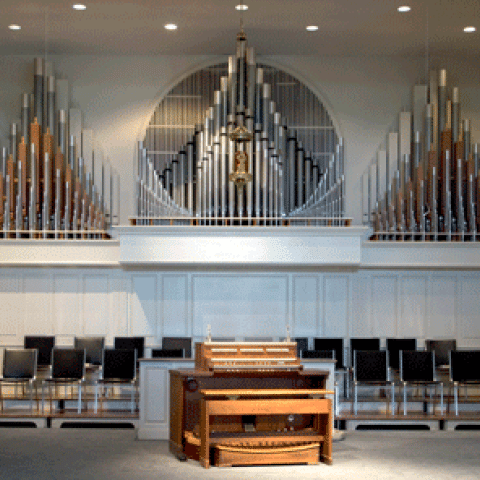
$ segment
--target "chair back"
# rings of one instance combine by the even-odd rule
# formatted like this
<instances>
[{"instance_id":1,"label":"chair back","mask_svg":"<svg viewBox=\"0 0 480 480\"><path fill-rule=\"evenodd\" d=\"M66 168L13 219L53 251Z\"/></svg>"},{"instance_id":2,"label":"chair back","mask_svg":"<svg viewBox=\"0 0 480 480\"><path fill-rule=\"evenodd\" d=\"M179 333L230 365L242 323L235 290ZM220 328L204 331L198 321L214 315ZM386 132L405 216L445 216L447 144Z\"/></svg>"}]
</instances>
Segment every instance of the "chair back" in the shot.
<instances>
[{"instance_id":1,"label":"chair back","mask_svg":"<svg viewBox=\"0 0 480 480\"><path fill-rule=\"evenodd\" d=\"M162 342L162 349L172 350L173 349L183 349L185 354L185 358L192 358L192 339L189 337L163 337Z\"/></svg>"},{"instance_id":2,"label":"chair back","mask_svg":"<svg viewBox=\"0 0 480 480\"><path fill-rule=\"evenodd\" d=\"M319 359L335 359L335 351L333 350L304 350L300 353L302 353L302 358Z\"/></svg>"},{"instance_id":3,"label":"chair back","mask_svg":"<svg viewBox=\"0 0 480 480\"><path fill-rule=\"evenodd\" d=\"M114 337L114 348L124 350L136 350L136 359L144 358L144 353L145 337Z\"/></svg>"},{"instance_id":4,"label":"chair back","mask_svg":"<svg viewBox=\"0 0 480 480\"><path fill-rule=\"evenodd\" d=\"M450 357L448 352L456 350L456 339L450 339L448 340L425 340L426 351L435 351L435 366L444 365L448 365Z\"/></svg>"},{"instance_id":5,"label":"chair back","mask_svg":"<svg viewBox=\"0 0 480 480\"><path fill-rule=\"evenodd\" d=\"M359 350L368 351L376 351L380 350L380 338L350 338L350 361L353 365L354 360L355 351Z\"/></svg>"},{"instance_id":6,"label":"chair back","mask_svg":"<svg viewBox=\"0 0 480 480\"><path fill-rule=\"evenodd\" d=\"M3 377L6 379L33 379L36 377L37 363L37 355L38 353L36 349L4 349L3 368Z\"/></svg>"},{"instance_id":7,"label":"chair back","mask_svg":"<svg viewBox=\"0 0 480 480\"><path fill-rule=\"evenodd\" d=\"M416 339L414 338L403 339L391 338L387 338L386 343L386 348L389 354L390 367L398 371L400 364L400 350L416 350Z\"/></svg>"},{"instance_id":8,"label":"chair back","mask_svg":"<svg viewBox=\"0 0 480 480\"><path fill-rule=\"evenodd\" d=\"M385 382L389 380L388 375L388 352L375 350L356 350L354 356L354 380L358 382Z\"/></svg>"},{"instance_id":9,"label":"chair back","mask_svg":"<svg viewBox=\"0 0 480 480\"><path fill-rule=\"evenodd\" d=\"M132 349L104 349L103 365L102 370L102 378L105 380L134 380L136 377L136 365L137 359L136 354L136 350Z\"/></svg>"},{"instance_id":10,"label":"chair back","mask_svg":"<svg viewBox=\"0 0 480 480\"><path fill-rule=\"evenodd\" d=\"M461 350L459 351L450 351L450 376L452 381L457 382L480 382L480 350Z\"/></svg>"},{"instance_id":11,"label":"chair back","mask_svg":"<svg viewBox=\"0 0 480 480\"><path fill-rule=\"evenodd\" d=\"M105 341L104 337L75 337L74 342L74 347L78 349L85 349L86 355L86 363L93 365L101 365L103 356L104 342Z\"/></svg>"},{"instance_id":12,"label":"chair back","mask_svg":"<svg viewBox=\"0 0 480 480\"><path fill-rule=\"evenodd\" d=\"M298 357L302 357L302 352L307 351L308 349L308 337L297 337L293 339L297 344L297 355Z\"/></svg>"},{"instance_id":13,"label":"chair back","mask_svg":"<svg viewBox=\"0 0 480 480\"><path fill-rule=\"evenodd\" d=\"M337 360L336 367L337 370L345 368L344 359L344 345L343 338L314 338L314 350L335 350L335 359Z\"/></svg>"},{"instance_id":14,"label":"chair back","mask_svg":"<svg viewBox=\"0 0 480 480\"><path fill-rule=\"evenodd\" d=\"M67 348L54 347L52 351L52 379L74 379L81 380L85 375L85 349Z\"/></svg>"},{"instance_id":15,"label":"chair back","mask_svg":"<svg viewBox=\"0 0 480 480\"><path fill-rule=\"evenodd\" d=\"M37 365L42 366L46 366L51 365L51 358L52 350L55 345L55 336L24 336L24 349L38 349L37 361Z\"/></svg>"},{"instance_id":16,"label":"chair back","mask_svg":"<svg viewBox=\"0 0 480 480\"><path fill-rule=\"evenodd\" d=\"M152 358L183 358L184 354L184 353L183 349L152 349Z\"/></svg>"},{"instance_id":17,"label":"chair back","mask_svg":"<svg viewBox=\"0 0 480 480\"><path fill-rule=\"evenodd\" d=\"M435 381L435 365L434 358L435 352L421 351L412 351L402 350L400 353L400 380L407 382L430 382Z\"/></svg>"}]
</instances>

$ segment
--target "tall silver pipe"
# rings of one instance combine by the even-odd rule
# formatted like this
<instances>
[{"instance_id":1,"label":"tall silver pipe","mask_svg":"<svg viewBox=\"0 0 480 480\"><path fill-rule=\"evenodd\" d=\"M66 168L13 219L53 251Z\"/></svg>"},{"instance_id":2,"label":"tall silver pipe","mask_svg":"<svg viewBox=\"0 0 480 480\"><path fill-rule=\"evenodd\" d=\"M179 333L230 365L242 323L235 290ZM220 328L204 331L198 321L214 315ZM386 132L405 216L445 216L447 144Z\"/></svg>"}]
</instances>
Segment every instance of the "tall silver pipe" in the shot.
<instances>
[{"instance_id":1,"label":"tall silver pipe","mask_svg":"<svg viewBox=\"0 0 480 480\"><path fill-rule=\"evenodd\" d=\"M227 128L223 125L220 130L220 188L221 192L220 197L220 215L224 218L227 214L227 199L228 191L227 193L228 177L229 173L227 170L228 145L228 141Z\"/></svg>"},{"instance_id":2,"label":"tall silver pipe","mask_svg":"<svg viewBox=\"0 0 480 480\"><path fill-rule=\"evenodd\" d=\"M432 150L433 140L433 121L434 123L433 116L433 108L431 104L427 104L426 108L425 125L425 140L424 138L425 144L424 149L425 155ZM424 162L424 172L426 172L426 166Z\"/></svg>"},{"instance_id":3,"label":"tall silver pipe","mask_svg":"<svg viewBox=\"0 0 480 480\"><path fill-rule=\"evenodd\" d=\"M418 169L421 163L422 157L422 152L421 131L416 131L414 139L415 139L413 149L413 163L412 167L413 179L412 177L413 188L416 188L418 179Z\"/></svg>"},{"instance_id":4,"label":"tall silver pipe","mask_svg":"<svg viewBox=\"0 0 480 480\"><path fill-rule=\"evenodd\" d=\"M12 156L14 164L14 168L15 168L17 160L17 147L18 143L17 132L17 127L16 123L12 123L11 125L10 134L10 153Z\"/></svg>"},{"instance_id":5,"label":"tall silver pipe","mask_svg":"<svg viewBox=\"0 0 480 480\"><path fill-rule=\"evenodd\" d=\"M256 123L255 128L255 149L254 182L254 208L256 218L261 216L261 192L262 166L263 154L261 132L261 125Z\"/></svg>"},{"instance_id":6,"label":"tall silver pipe","mask_svg":"<svg viewBox=\"0 0 480 480\"><path fill-rule=\"evenodd\" d=\"M276 105L275 103L272 99L269 104L269 123L268 121L269 127L268 131L269 137L271 140L275 139L275 124L274 124L276 109ZM278 148L278 144L275 144L275 148Z\"/></svg>"},{"instance_id":7,"label":"tall silver pipe","mask_svg":"<svg viewBox=\"0 0 480 480\"><path fill-rule=\"evenodd\" d=\"M274 142L269 142L268 159L268 216L273 217L274 215L274 197L275 193L274 188L275 183L274 172L274 159L275 161L274 154L275 149L274 146Z\"/></svg>"},{"instance_id":8,"label":"tall silver pipe","mask_svg":"<svg viewBox=\"0 0 480 480\"><path fill-rule=\"evenodd\" d=\"M252 182L248 182L246 186L246 213L249 218L252 216L253 206L253 186ZM250 141L246 143L245 149L248 159L248 171L253 177L254 171L253 167L254 151L254 142ZM254 124L253 111L248 109L246 113L245 125L248 131L253 134L254 130Z\"/></svg>"},{"instance_id":9,"label":"tall silver pipe","mask_svg":"<svg viewBox=\"0 0 480 480\"><path fill-rule=\"evenodd\" d=\"M37 121L42 128L44 124L43 120L44 100L44 87L43 83L44 67L44 63L43 58L35 58L34 63L34 109L33 114Z\"/></svg>"},{"instance_id":10,"label":"tall silver pipe","mask_svg":"<svg viewBox=\"0 0 480 480\"><path fill-rule=\"evenodd\" d=\"M269 159L269 147L268 136L264 130L262 133L262 163L261 161L262 169L262 189L261 196L262 212L262 216L266 218L268 215L268 181Z\"/></svg>"},{"instance_id":11,"label":"tall silver pipe","mask_svg":"<svg viewBox=\"0 0 480 480\"><path fill-rule=\"evenodd\" d=\"M47 116L46 121L46 125L50 130L51 135L55 137L56 133L55 126L55 76L47 76L47 93L46 97L47 103L46 114Z\"/></svg>"},{"instance_id":12,"label":"tall silver pipe","mask_svg":"<svg viewBox=\"0 0 480 480\"><path fill-rule=\"evenodd\" d=\"M444 226L445 231L447 235L447 240L451 241L451 233L452 229L451 222L452 224L451 213L451 208L450 173L451 158L450 157L450 150L447 149L445 159L445 177L443 180L443 195L445 203Z\"/></svg>"},{"instance_id":13,"label":"tall silver pipe","mask_svg":"<svg viewBox=\"0 0 480 480\"><path fill-rule=\"evenodd\" d=\"M446 105L447 103L447 77L446 70L442 69L439 73L438 94L438 134L437 138L440 139L441 133L445 130L447 121L446 115L447 113Z\"/></svg>"},{"instance_id":14,"label":"tall silver pipe","mask_svg":"<svg viewBox=\"0 0 480 480\"><path fill-rule=\"evenodd\" d=\"M6 198L4 206L4 219L3 228L4 232L8 232L10 229L10 216L11 206L10 202L11 194L11 184L10 175L6 175L5 179L6 187Z\"/></svg>"},{"instance_id":15,"label":"tall silver pipe","mask_svg":"<svg viewBox=\"0 0 480 480\"><path fill-rule=\"evenodd\" d=\"M171 165L172 173L172 188L171 195L174 203L178 205L179 204L178 191L178 160L175 156L172 161L172 167Z\"/></svg>"},{"instance_id":16,"label":"tall silver pipe","mask_svg":"<svg viewBox=\"0 0 480 480\"><path fill-rule=\"evenodd\" d=\"M282 124L279 126L278 133L279 155L279 171L278 169L279 175L279 210L280 216L285 216L285 188L284 169L286 153L286 131Z\"/></svg>"},{"instance_id":17,"label":"tall silver pipe","mask_svg":"<svg viewBox=\"0 0 480 480\"><path fill-rule=\"evenodd\" d=\"M36 189L37 181L36 156L35 144L33 142L30 146L30 172L29 172L31 181L30 184L30 196L29 213L28 217L29 221L29 228L31 231L37 229L37 205L36 201L37 193Z\"/></svg>"},{"instance_id":18,"label":"tall silver pipe","mask_svg":"<svg viewBox=\"0 0 480 480\"><path fill-rule=\"evenodd\" d=\"M183 146L179 152L178 159L178 203L180 208L182 209L186 208L185 196L186 170L186 152Z\"/></svg>"},{"instance_id":19,"label":"tall silver pipe","mask_svg":"<svg viewBox=\"0 0 480 480\"><path fill-rule=\"evenodd\" d=\"M290 213L295 210L296 196L295 182L296 174L296 139L295 132L291 131L288 140L287 146L288 152L287 156L288 160L288 175L289 183L287 195L288 197L288 203L287 212Z\"/></svg>"},{"instance_id":20,"label":"tall silver pipe","mask_svg":"<svg viewBox=\"0 0 480 480\"><path fill-rule=\"evenodd\" d=\"M64 110L59 110L58 123L58 146L61 152L64 156L64 162L68 162L67 147L67 128L66 124L67 120L67 112Z\"/></svg>"},{"instance_id":21,"label":"tall silver pipe","mask_svg":"<svg viewBox=\"0 0 480 480\"><path fill-rule=\"evenodd\" d=\"M278 170L279 164L279 158L278 151L275 147L272 152L273 180L272 190L273 202L273 211L272 216L278 218L279 216L279 174Z\"/></svg>"},{"instance_id":22,"label":"tall silver pipe","mask_svg":"<svg viewBox=\"0 0 480 480\"><path fill-rule=\"evenodd\" d=\"M462 159L457 159L456 185L456 204L457 210L456 214L457 218L457 233L461 233L461 239L463 242L464 226L464 220L463 197L463 184Z\"/></svg>"},{"instance_id":23,"label":"tall silver pipe","mask_svg":"<svg viewBox=\"0 0 480 480\"><path fill-rule=\"evenodd\" d=\"M66 233L70 230L71 208L71 204L70 200L71 194L71 187L70 182L67 181L65 184L65 188L66 198L64 210L65 214L64 215L64 229Z\"/></svg>"},{"instance_id":24,"label":"tall silver pipe","mask_svg":"<svg viewBox=\"0 0 480 480\"><path fill-rule=\"evenodd\" d=\"M298 146L296 154L297 161L296 170L296 178L297 192L296 207L301 208L304 203L304 151L302 142L298 142Z\"/></svg>"},{"instance_id":25,"label":"tall silver pipe","mask_svg":"<svg viewBox=\"0 0 480 480\"><path fill-rule=\"evenodd\" d=\"M61 173L58 168L56 171L56 177L55 188L56 186L55 199L54 221L55 225L55 238L58 238L61 225L61 186Z\"/></svg>"},{"instance_id":26,"label":"tall silver pipe","mask_svg":"<svg viewBox=\"0 0 480 480\"><path fill-rule=\"evenodd\" d=\"M220 135L220 131L222 111L222 95L221 91L217 90L214 93L214 105L213 110L214 108L213 115L214 119L213 134L214 137Z\"/></svg>"},{"instance_id":27,"label":"tall silver pipe","mask_svg":"<svg viewBox=\"0 0 480 480\"><path fill-rule=\"evenodd\" d=\"M68 163L71 169L72 173L76 171L75 169L76 163L76 140L75 136L71 135L69 136L68 153Z\"/></svg>"},{"instance_id":28,"label":"tall silver pipe","mask_svg":"<svg viewBox=\"0 0 480 480\"><path fill-rule=\"evenodd\" d=\"M213 161L212 165L213 175L213 206L212 217L219 217L220 192L220 138L217 136L215 136L213 146Z\"/></svg>"},{"instance_id":29,"label":"tall silver pipe","mask_svg":"<svg viewBox=\"0 0 480 480\"><path fill-rule=\"evenodd\" d=\"M478 142L473 145L474 165L474 174L477 179L478 177L479 162L480 154L480 150Z\"/></svg>"},{"instance_id":30,"label":"tall silver pipe","mask_svg":"<svg viewBox=\"0 0 480 480\"><path fill-rule=\"evenodd\" d=\"M48 153L45 153L44 170L44 190L43 199L42 222L42 228L44 232L44 239L47 236L46 231L49 230L50 218L50 213L49 209L50 203L50 197L51 193L50 190L50 186L51 182L50 175L51 168L50 167L50 157Z\"/></svg>"},{"instance_id":31,"label":"tall silver pipe","mask_svg":"<svg viewBox=\"0 0 480 480\"><path fill-rule=\"evenodd\" d=\"M235 207L235 186L233 182L228 181L228 209L230 217L234 217ZM234 171L235 142L229 138L228 141L228 175ZM234 123L234 116L229 114L228 119L228 130L232 130Z\"/></svg>"},{"instance_id":32,"label":"tall silver pipe","mask_svg":"<svg viewBox=\"0 0 480 480\"><path fill-rule=\"evenodd\" d=\"M475 203L475 192L474 188L475 183L473 174L471 172L468 177L467 186L467 192L468 212L467 210L469 232L471 235L470 241L475 241L476 237L476 226Z\"/></svg>"},{"instance_id":33,"label":"tall silver pipe","mask_svg":"<svg viewBox=\"0 0 480 480\"><path fill-rule=\"evenodd\" d=\"M452 116L451 120L452 136L452 141L454 145L459 140L460 120L460 114L459 95L459 91L458 87L454 87L452 93Z\"/></svg>"},{"instance_id":34,"label":"tall silver pipe","mask_svg":"<svg viewBox=\"0 0 480 480\"><path fill-rule=\"evenodd\" d=\"M227 123L228 109L228 77L221 77L220 81L221 103L221 115L220 126L226 127Z\"/></svg>"},{"instance_id":35,"label":"tall silver pipe","mask_svg":"<svg viewBox=\"0 0 480 480\"><path fill-rule=\"evenodd\" d=\"M206 216L213 216L213 207L214 207L213 203L214 199L214 160L213 143L214 141L212 137L212 145L207 148L207 156L206 160L207 166L207 192L206 190L207 198L207 207Z\"/></svg>"},{"instance_id":36,"label":"tall silver pipe","mask_svg":"<svg viewBox=\"0 0 480 480\"><path fill-rule=\"evenodd\" d=\"M193 141L189 141L187 144L187 160L186 158L187 166L187 208L190 215L193 215L193 193L194 195L193 186L194 147Z\"/></svg>"},{"instance_id":37,"label":"tall silver pipe","mask_svg":"<svg viewBox=\"0 0 480 480\"><path fill-rule=\"evenodd\" d=\"M5 182L7 169L8 149L7 147L2 147L1 168L2 177L4 180Z\"/></svg>"},{"instance_id":38,"label":"tall silver pipe","mask_svg":"<svg viewBox=\"0 0 480 480\"><path fill-rule=\"evenodd\" d=\"M437 176L436 167L432 167L432 175L431 196L430 200L431 220L431 232L433 232L433 240L436 241L438 240L438 214L436 202L437 196Z\"/></svg>"},{"instance_id":39,"label":"tall silver pipe","mask_svg":"<svg viewBox=\"0 0 480 480\"><path fill-rule=\"evenodd\" d=\"M246 106L246 97L245 93L246 81L246 37L240 34L237 37L237 73L238 81L237 106L241 106L244 110Z\"/></svg>"},{"instance_id":40,"label":"tall silver pipe","mask_svg":"<svg viewBox=\"0 0 480 480\"><path fill-rule=\"evenodd\" d=\"M17 185L16 206L16 217L15 228L17 232L17 238L21 237L19 231L23 229L22 203L22 197L23 193L22 189L23 183L21 180L22 179L23 171L24 166L20 160L17 163L17 175L18 181Z\"/></svg>"},{"instance_id":41,"label":"tall silver pipe","mask_svg":"<svg viewBox=\"0 0 480 480\"><path fill-rule=\"evenodd\" d=\"M254 108L255 116L255 125L263 123L263 75L264 72L262 68L258 68L256 71L255 98L255 110Z\"/></svg>"},{"instance_id":42,"label":"tall silver pipe","mask_svg":"<svg viewBox=\"0 0 480 480\"><path fill-rule=\"evenodd\" d=\"M468 119L464 119L466 120L463 120L463 136L464 148L463 157L465 162L469 160L470 155L471 151L471 139L470 122Z\"/></svg>"},{"instance_id":43,"label":"tall silver pipe","mask_svg":"<svg viewBox=\"0 0 480 480\"><path fill-rule=\"evenodd\" d=\"M251 112L255 112L255 104L256 82L256 60L255 51L254 47L247 47L247 99L246 108Z\"/></svg>"},{"instance_id":44,"label":"tall silver pipe","mask_svg":"<svg viewBox=\"0 0 480 480\"><path fill-rule=\"evenodd\" d=\"M230 94L229 107L229 115L233 115L235 118L236 112L237 101L236 103L237 96L237 65L236 58L231 55L228 59L228 67L229 89Z\"/></svg>"},{"instance_id":45,"label":"tall silver pipe","mask_svg":"<svg viewBox=\"0 0 480 480\"><path fill-rule=\"evenodd\" d=\"M204 158L202 160L202 174L203 172L202 179L202 216L205 217L208 215L209 208L210 206L208 202L208 194L209 174L208 161L209 151L206 149Z\"/></svg>"},{"instance_id":46,"label":"tall silver pipe","mask_svg":"<svg viewBox=\"0 0 480 480\"><path fill-rule=\"evenodd\" d=\"M22 97L21 121L21 126L22 136L24 137L25 143L28 147L29 143L30 109L30 99L28 94L23 94Z\"/></svg>"},{"instance_id":47,"label":"tall silver pipe","mask_svg":"<svg viewBox=\"0 0 480 480\"><path fill-rule=\"evenodd\" d=\"M263 84L263 94L262 98L263 102L262 108L263 116L262 122L263 126L263 131L268 133L270 129L269 120L270 122L270 106L271 88L271 84Z\"/></svg>"}]
</instances>

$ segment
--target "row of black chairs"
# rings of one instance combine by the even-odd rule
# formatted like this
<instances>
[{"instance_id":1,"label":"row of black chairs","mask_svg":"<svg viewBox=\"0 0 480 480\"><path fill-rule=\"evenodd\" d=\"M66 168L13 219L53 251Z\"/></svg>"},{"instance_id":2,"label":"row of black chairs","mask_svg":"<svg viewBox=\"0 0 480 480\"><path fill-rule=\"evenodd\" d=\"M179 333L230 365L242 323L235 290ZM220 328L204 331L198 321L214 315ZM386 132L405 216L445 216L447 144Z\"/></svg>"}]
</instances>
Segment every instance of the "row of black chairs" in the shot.
<instances>
[{"instance_id":1,"label":"row of black chairs","mask_svg":"<svg viewBox=\"0 0 480 480\"><path fill-rule=\"evenodd\" d=\"M78 413L81 413L82 399L82 388L85 384L87 356L85 348L64 348L54 347L51 351L51 368L50 375L41 381L42 399L42 411L45 412L45 387L48 387L51 411L53 397L51 387L76 385L78 393ZM135 349L114 349L104 348L102 352L101 368L100 377L94 380L95 390L95 413L97 413L99 393L102 401L106 387L117 385L127 385L131 387L131 412L135 410L135 402L134 395L138 391L137 382L137 354ZM28 385L31 407L33 411L33 389L38 400L37 382L38 350L34 348L22 349L7 349L3 353L3 375L0 379L0 395L2 412L4 408L4 397L2 391L2 385L7 384L15 385L15 389L20 385Z\"/></svg>"},{"instance_id":2,"label":"row of black chairs","mask_svg":"<svg viewBox=\"0 0 480 480\"><path fill-rule=\"evenodd\" d=\"M162 340L162 349L152 348L152 357L164 357L166 356L191 358L192 352L192 342L191 338L185 337L164 337ZM86 353L86 363L92 365L102 365L103 351L105 347L105 337L74 337L74 349L85 349ZM38 349L38 355L37 362L38 366L46 366L51 365L51 354L52 350L55 346L55 336L24 336L24 349ZM114 349L131 350L136 350L137 359L144 358L145 352L145 337L114 337Z\"/></svg>"},{"instance_id":3,"label":"row of black chairs","mask_svg":"<svg viewBox=\"0 0 480 480\"><path fill-rule=\"evenodd\" d=\"M443 391L444 383L437 375L434 351L400 350L399 355L399 383L403 388L403 394L404 414L407 415L407 389L411 387L424 387L424 392L429 391L431 398L431 387L440 389L441 412L443 413ZM384 388L389 387L391 391L391 412L394 413L395 393L395 381L392 377L389 365L389 351L372 350L368 351L356 350L354 356L353 376L354 388L354 412L358 414L358 388L364 386L369 388L376 387ZM480 383L480 350L450 350L449 354L450 380L454 392L455 412L458 416L458 391L460 386L466 387Z\"/></svg>"}]
</instances>

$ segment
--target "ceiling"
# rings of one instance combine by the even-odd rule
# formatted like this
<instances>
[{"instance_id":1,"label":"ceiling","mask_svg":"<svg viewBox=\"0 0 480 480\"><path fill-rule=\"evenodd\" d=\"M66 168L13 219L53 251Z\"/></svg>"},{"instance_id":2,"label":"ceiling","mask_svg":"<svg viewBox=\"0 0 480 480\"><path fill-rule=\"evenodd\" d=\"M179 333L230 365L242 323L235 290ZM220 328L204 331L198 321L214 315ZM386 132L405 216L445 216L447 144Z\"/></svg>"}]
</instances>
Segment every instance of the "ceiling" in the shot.
<instances>
[{"instance_id":1,"label":"ceiling","mask_svg":"<svg viewBox=\"0 0 480 480\"><path fill-rule=\"evenodd\" d=\"M245 0L250 9L243 13L245 28L249 41L261 55L329 55L355 56L376 55L425 55L427 41L429 55L445 55L480 56L480 15L479 0ZM74 1L56 0L0 0L0 54L43 54L46 50L48 54L163 55L232 54L241 14L234 7L240 0L80 0L88 6L84 12L71 9ZM412 9L409 13L397 13L397 7L403 4L411 5ZM178 24L178 31L166 31L162 25L172 22ZM463 27L475 25L479 31L469 34L463 33ZM312 24L320 26L317 32L306 32L305 27ZM12 23L21 24L22 30L12 31L7 28Z\"/></svg>"}]
</instances>

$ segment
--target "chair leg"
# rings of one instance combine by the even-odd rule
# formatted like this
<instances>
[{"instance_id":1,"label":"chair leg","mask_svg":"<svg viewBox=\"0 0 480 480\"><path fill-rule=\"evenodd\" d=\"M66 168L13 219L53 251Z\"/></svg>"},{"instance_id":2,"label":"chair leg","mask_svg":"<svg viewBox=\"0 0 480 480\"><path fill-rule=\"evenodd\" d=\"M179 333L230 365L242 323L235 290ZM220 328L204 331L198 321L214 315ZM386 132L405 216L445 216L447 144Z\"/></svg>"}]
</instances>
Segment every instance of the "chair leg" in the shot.
<instances>
[{"instance_id":1,"label":"chair leg","mask_svg":"<svg viewBox=\"0 0 480 480\"><path fill-rule=\"evenodd\" d=\"M98 383L95 383L94 398L94 413L97 414L98 408Z\"/></svg>"},{"instance_id":2,"label":"chair leg","mask_svg":"<svg viewBox=\"0 0 480 480\"><path fill-rule=\"evenodd\" d=\"M356 415L358 414L357 393L357 385L358 384L354 383L354 414Z\"/></svg>"},{"instance_id":3,"label":"chair leg","mask_svg":"<svg viewBox=\"0 0 480 480\"><path fill-rule=\"evenodd\" d=\"M394 415L395 413L395 385L392 381L391 390L391 415Z\"/></svg>"},{"instance_id":4,"label":"chair leg","mask_svg":"<svg viewBox=\"0 0 480 480\"><path fill-rule=\"evenodd\" d=\"M4 411L4 400L2 390L2 384L0 381L0 396L1 410L2 414Z\"/></svg>"},{"instance_id":5,"label":"chair leg","mask_svg":"<svg viewBox=\"0 0 480 480\"><path fill-rule=\"evenodd\" d=\"M334 405L335 403L334 409L334 413L337 418L339 414L339 389L338 385L335 385L334 390L335 394L334 395Z\"/></svg>"},{"instance_id":6,"label":"chair leg","mask_svg":"<svg viewBox=\"0 0 480 480\"><path fill-rule=\"evenodd\" d=\"M32 416L33 414L33 381L31 380L29 380L29 384L30 398L30 409Z\"/></svg>"},{"instance_id":7,"label":"chair leg","mask_svg":"<svg viewBox=\"0 0 480 480\"><path fill-rule=\"evenodd\" d=\"M455 414L457 417L459 413L458 408L458 384L456 383L454 383L454 394L455 410Z\"/></svg>"},{"instance_id":8,"label":"chair leg","mask_svg":"<svg viewBox=\"0 0 480 480\"><path fill-rule=\"evenodd\" d=\"M404 416L408 415L407 414L407 387L406 383L403 383L403 398Z\"/></svg>"},{"instance_id":9,"label":"chair leg","mask_svg":"<svg viewBox=\"0 0 480 480\"><path fill-rule=\"evenodd\" d=\"M77 412L80 414L82 410L82 384L80 380L78 383L78 405Z\"/></svg>"},{"instance_id":10,"label":"chair leg","mask_svg":"<svg viewBox=\"0 0 480 480\"><path fill-rule=\"evenodd\" d=\"M135 385L133 382L131 385L131 413L134 413L135 406L135 402L134 398L135 394Z\"/></svg>"},{"instance_id":11,"label":"chair leg","mask_svg":"<svg viewBox=\"0 0 480 480\"><path fill-rule=\"evenodd\" d=\"M443 387L443 383L440 383L440 387L441 403L441 415L445 414L444 413L444 396Z\"/></svg>"}]
</instances>

